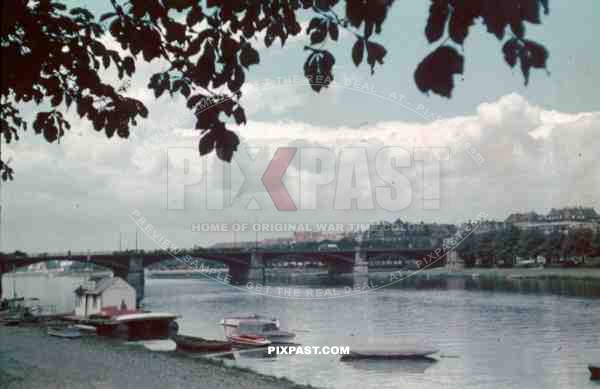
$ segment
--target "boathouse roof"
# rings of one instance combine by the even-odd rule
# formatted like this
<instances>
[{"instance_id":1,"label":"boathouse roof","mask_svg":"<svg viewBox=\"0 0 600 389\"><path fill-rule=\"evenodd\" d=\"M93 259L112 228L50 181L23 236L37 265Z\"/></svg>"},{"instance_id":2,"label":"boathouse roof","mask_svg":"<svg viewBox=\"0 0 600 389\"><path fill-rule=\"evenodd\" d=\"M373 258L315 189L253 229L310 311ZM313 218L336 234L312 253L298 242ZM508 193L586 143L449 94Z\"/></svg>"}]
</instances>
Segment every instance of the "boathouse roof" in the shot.
<instances>
[{"instance_id":1,"label":"boathouse roof","mask_svg":"<svg viewBox=\"0 0 600 389\"><path fill-rule=\"evenodd\" d=\"M97 295L102 294L105 290L114 285L118 283L127 283L119 277L105 277L95 280L91 280L87 283L78 287L74 292L79 295L85 295L83 294L92 295Z\"/></svg>"}]
</instances>

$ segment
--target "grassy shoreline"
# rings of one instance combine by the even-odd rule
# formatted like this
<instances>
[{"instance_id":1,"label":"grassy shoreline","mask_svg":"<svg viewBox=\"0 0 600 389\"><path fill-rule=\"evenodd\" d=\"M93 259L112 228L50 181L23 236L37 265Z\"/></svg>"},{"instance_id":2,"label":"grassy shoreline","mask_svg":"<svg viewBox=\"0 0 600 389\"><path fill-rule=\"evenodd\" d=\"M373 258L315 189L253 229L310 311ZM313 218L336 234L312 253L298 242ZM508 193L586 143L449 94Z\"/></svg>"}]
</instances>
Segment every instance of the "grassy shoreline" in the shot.
<instances>
[{"instance_id":1,"label":"grassy shoreline","mask_svg":"<svg viewBox=\"0 0 600 389\"><path fill-rule=\"evenodd\" d=\"M0 327L0 388L114 388L141 387L153 389L197 387L221 389L240 388L259 389L280 388L299 389L312 387L297 384L287 379L263 375L248 369L225 365L222 361L182 357L173 352L153 352L143 347L124 343L114 340L89 336L71 340L48 337L44 328L34 327Z\"/></svg>"}]
</instances>

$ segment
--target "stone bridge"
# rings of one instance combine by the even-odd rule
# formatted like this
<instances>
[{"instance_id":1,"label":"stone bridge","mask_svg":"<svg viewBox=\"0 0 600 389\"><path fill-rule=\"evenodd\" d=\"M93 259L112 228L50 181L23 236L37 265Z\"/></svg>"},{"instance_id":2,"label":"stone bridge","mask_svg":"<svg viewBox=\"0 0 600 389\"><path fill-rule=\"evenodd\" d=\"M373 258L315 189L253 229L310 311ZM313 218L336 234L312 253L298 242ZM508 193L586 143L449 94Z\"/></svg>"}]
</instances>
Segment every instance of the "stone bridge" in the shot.
<instances>
[{"instance_id":1,"label":"stone bridge","mask_svg":"<svg viewBox=\"0 0 600 389\"><path fill-rule=\"evenodd\" d=\"M79 253L75 252L29 255L0 254L0 275L20 267L52 260L65 260L91 263L111 269L115 275L124 279L137 290L138 305L144 296L144 268L156 263L171 259L180 259L186 257L206 261L220 262L228 267L231 281L239 284L251 280L264 280L264 269L283 261L289 262L320 263L327 265L329 273L333 275L346 273L361 274L368 274L369 267L400 267L411 261L414 262L421 261L424 267L428 262L427 257L435 252L436 248L390 248L386 249L360 248L349 250L319 251L259 249L204 249L182 250L171 253L166 251L158 252L129 251L113 252L91 252ZM0 297L3 295L0 282ZM445 264L443 260L435 266Z\"/></svg>"}]
</instances>

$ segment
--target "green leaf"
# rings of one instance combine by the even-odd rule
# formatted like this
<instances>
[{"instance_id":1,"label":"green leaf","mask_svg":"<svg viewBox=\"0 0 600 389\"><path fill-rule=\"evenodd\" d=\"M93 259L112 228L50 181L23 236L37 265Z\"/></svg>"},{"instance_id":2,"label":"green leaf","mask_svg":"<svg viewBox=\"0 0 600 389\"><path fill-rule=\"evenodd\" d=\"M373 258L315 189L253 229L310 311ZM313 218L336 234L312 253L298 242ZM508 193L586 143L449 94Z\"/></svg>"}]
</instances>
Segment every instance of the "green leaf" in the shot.
<instances>
[{"instance_id":1,"label":"green leaf","mask_svg":"<svg viewBox=\"0 0 600 389\"><path fill-rule=\"evenodd\" d=\"M549 54L546 48L542 45L530 40L525 40L525 49L529 51L529 56L532 67L537 68L546 68L546 64Z\"/></svg>"},{"instance_id":2,"label":"green leaf","mask_svg":"<svg viewBox=\"0 0 600 389\"><path fill-rule=\"evenodd\" d=\"M441 46L424 58L418 66L415 72L415 81L420 91L424 93L431 91L439 95L450 98L454 86L454 82L453 78L454 74L463 74L464 57L457 52L455 48L448 46Z\"/></svg>"},{"instance_id":3,"label":"green leaf","mask_svg":"<svg viewBox=\"0 0 600 389\"><path fill-rule=\"evenodd\" d=\"M246 118L245 113L242 107L240 106L238 106L233 112L234 117L237 124L246 124Z\"/></svg>"},{"instance_id":4,"label":"green leaf","mask_svg":"<svg viewBox=\"0 0 600 389\"><path fill-rule=\"evenodd\" d=\"M364 42L363 40L359 38L355 43L353 46L352 51L352 57L354 64L358 67L361 63L363 59L364 51Z\"/></svg>"},{"instance_id":5,"label":"green leaf","mask_svg":"<svg viewBox=\"0 0 600 389\"><path fill-rule=\"evenodd\" d=\"M243 47L240 53L240 61L241 65L247 68L252 65L259 64L260 60L258 51L253 48L248 44L243 46Z\"/></svg>"},{"instance_id":6,"label":"green leaf","mask_svg":"<svg viewBox=\"0 0 600 389\"><path fill-rule=\"evenodd\" d=\"M448 5L448 0L433 0L429 10L429 16L425 30L425 34L429 42L432 43L438 40L442 37L444 32L447 19L449 14Z\"/></svg>"},{"instance_id":7,"label":"green leaf","mask_svg":"<svg viewBox=\"0 0 600 389\"><path fill-rule=\"evenodd\" d=\"M503 52L505 60L509 66L514 67L516 64L520 49L521 49L518 39L512 38L506 42L503 46Z\"/></svg>"},{"instance_id":8,"label":"green leaf","mask_svg":"<svg viewBox=\"0 0 600 389\"><path fill-rule=\"evenodd\" d=\"M330 22L328 26L330 36L333 41L337 41L338 40L339 32L338 25L334 22Z\"/></svg>"},{"instance_id":9,"label":"green leaf","mask_svg":"<svg viewBox=\"0 0 600 389\"><path fill-rule=\"evenodd\" d=\"M312 45L320 43L324 41L327 35L327 32L325 28L320 25L317 29L313 31L310 37L311 43Z\"/></svg>"},{"instance_id":10,"label":"green leaf","mask_svg":"<svg viewBox=\"0 0 600 389\"><path fill-rule=\"evenodd\" d=\"M214 150L216 142L216 136L215 131L209 131L200 139L199 144L199 152L201 156L207 155L208 154Z\"/></svg>"},{"instance_id":11,"label":"green leaf","mask_svg":"<svg viewBox=\"0 0 600 389\"><path fill-rule=\"evenodd\" d=\"M135 64L133 59L131 56L127 56L124 60L123 62L123 66L128 76L131 76L135 71Z\"/></svg>"}]
</instances>

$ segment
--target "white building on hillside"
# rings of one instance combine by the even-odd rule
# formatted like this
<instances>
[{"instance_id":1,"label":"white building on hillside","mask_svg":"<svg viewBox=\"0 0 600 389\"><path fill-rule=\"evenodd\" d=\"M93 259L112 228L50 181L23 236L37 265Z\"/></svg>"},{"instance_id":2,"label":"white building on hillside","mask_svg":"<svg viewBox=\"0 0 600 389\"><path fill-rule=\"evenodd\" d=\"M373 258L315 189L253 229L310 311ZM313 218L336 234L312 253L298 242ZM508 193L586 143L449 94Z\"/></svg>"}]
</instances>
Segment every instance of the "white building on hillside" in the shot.
<instances>
[{"instance_id":1,"label":"white building on hillside","mask_svg":"<svg viewBox=\"0 0 600 389\"><path fill-rule=\"evenodd\" d=\"M134 288L121 278L117 277L106 277L96 280L91 280L86 283L75 290L76 298L75 314L78 316L87 316L100 313L103 310L109 309L114 310L130 310L136 308L136 293Z\"/></svg>"},{"instance_id":2,"label":"white building on hillside","mask_svg":"<svg viewBox=\"0 0 600 389\"><path fill-rule=\"evenodd\" d=\"M596 232L600 231L600 217L593 208L587 208L577 207L575 208L552 209L547 215L541 215L534 212L512 214L506 219L505 224L509 225L511 224L523 230L539 230L547 234L554 232L559 232L567 235L571 230L580 229L588 229Z\"/></svg>"}]
</instances>

